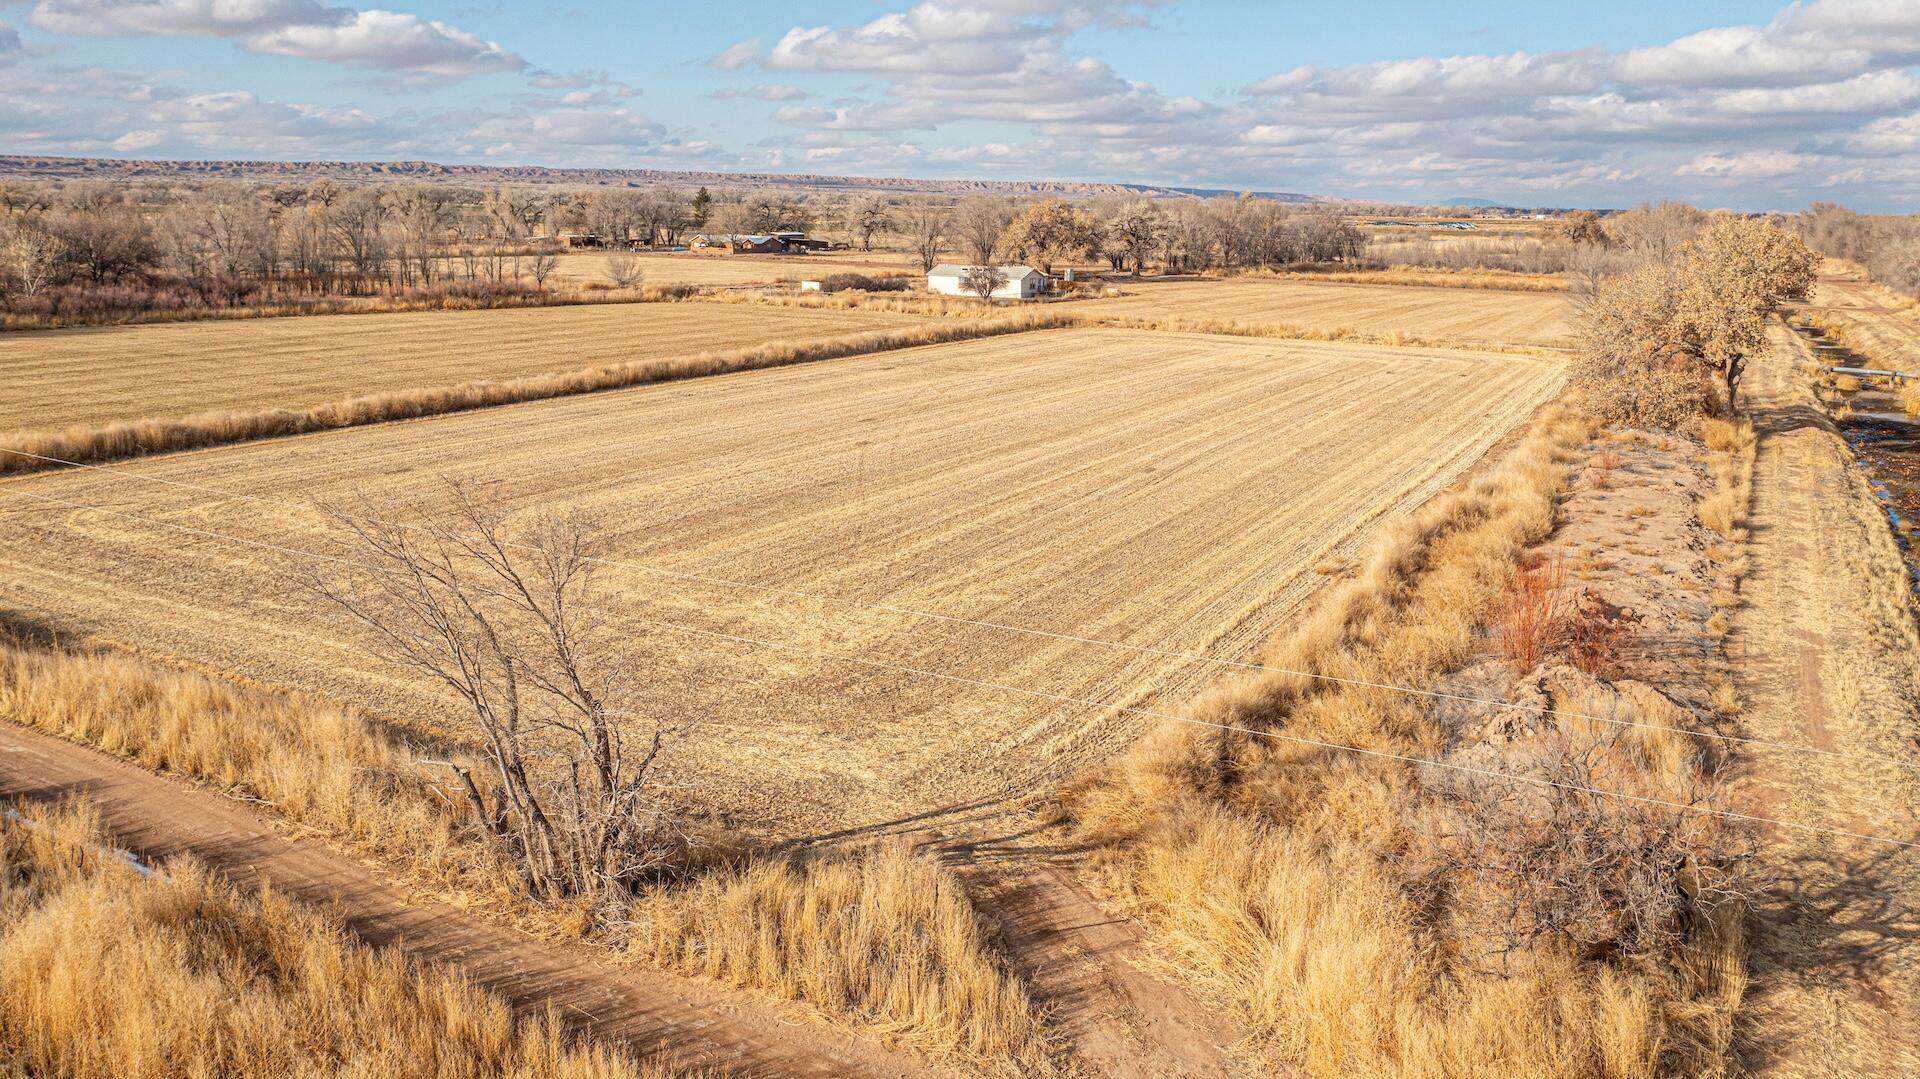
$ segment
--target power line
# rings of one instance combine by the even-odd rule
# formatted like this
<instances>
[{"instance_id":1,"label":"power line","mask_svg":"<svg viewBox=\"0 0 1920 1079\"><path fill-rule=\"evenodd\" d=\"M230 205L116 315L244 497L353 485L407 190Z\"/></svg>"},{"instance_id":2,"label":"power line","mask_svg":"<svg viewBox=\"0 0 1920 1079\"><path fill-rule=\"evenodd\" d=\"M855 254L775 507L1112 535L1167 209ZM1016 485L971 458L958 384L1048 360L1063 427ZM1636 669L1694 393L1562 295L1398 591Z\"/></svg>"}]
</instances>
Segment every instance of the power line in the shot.
<instances>
[{"instance_id":1,"label":"power line","mask_svg":"<svg viewBox=\"0 0 1920 1079\"><path fill-rule=\"evenodd\" d=\"M1374 758L1656 806L1723 819L1781 827L1822 835L1863 840L1910 848L1920 848L1919 842L1859 832L1562 782L1554 780L1273 731L1212 722L1173 713L1009 685L992 681L829 652L592 607L626 620L704 637L807 655L831 662L844 662L871 668L1103 710L1129 713L1199 727L1271 739L1330 751L1347 752ZM149 518L137 514L11 489L9 494L179 530L198 536L379 571L360 562Z\"/></svg>"},{"instance_id":2,"label":"power line","mask_svg":"<svg viewBox=\"0 0 1920 1079\"><path fill-rule=\"evenodd\" d=\"M1566 710L1547 706L1288 668L1188 651L1133 644L883 603L869 603L847 598L670 569L627 560L590 556L585 561L705 585L745 590L915 618L1252 671L1298 677L1329 684L1391 692L1421 698L1666 733L1708 741L1719 741L1843 760L1877 763L1919 772L1919 764L1880 754L1849 752L1821 747ZM329 512L312 504L243 493L221 488L1 447L0 451L49 463L304 512L326 517ZM432 532L430 527L341 512L341 517L389 527ZM507 546L529 551L530 545L508 541Z\"/></svg>"}]
</instances>

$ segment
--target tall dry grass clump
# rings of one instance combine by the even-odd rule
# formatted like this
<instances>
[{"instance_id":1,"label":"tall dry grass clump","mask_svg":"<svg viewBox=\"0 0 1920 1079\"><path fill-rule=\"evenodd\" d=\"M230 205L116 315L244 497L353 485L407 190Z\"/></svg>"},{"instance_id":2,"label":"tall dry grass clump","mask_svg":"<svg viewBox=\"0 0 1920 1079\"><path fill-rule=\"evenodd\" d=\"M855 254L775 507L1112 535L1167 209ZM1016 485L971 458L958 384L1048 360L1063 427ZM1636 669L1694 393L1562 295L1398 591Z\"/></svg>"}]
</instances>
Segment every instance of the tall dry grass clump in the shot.
<instances>
[{"instance_id":1,"label":"tall dry grass clump","mask_svg":"<svg viewBox=\"0 0 1920 1079\"><path fill-rule=\"evenodd\" d=\"M0 435L0 453L0 474L36 471L56 466L21 453L86 463L422 417L698 377L835 359L843 357L1051 328L1069 324L1069 320L1043 312L1028 312L1001 318L938 323L801 342L782 341L751 348L663 360L643 360L501 380L397 391L293 409L206 412L173 419L145 419L75 427L60 431L16 431Z\"/></svg>"},{"instance_id":2,"label":"tall dry grass clump","mask_svg":"<svg viewBox=\"0 0 1920 1079\"><path fill-rule=\"evenodd\" d=\"M269 893L251 896L219 883L191 860L172 860L151 876L108 848L84 812L30 807L0 818L0 1005L0 1070L65 1079L220 1076L281 1077L332 1075L634 1079L670 1074L565 1036L556 1022L516 1022L507 1005L449 974L413 968L396 952L358 946L327 920Z\"/></svg>"},{"instance_id":3,"label":"tall dry grass clump","mask_svg":"<svg viewBox=\"0 0 1920 1079\"><path fill-rule=\"evenodd\" d=\"M958 879L930 857L897 842L848 851L816 852L758 860L712 873L689 887L659 890L642 897L633 907L628 948L652 964L802 1001L870 1028L898 1032L923 1049L1011 1075L1048 1075L1056 1070L1046 1035L1022 984L995 952Z\"/></svg>"},{"instance_id":4,"label":"tall dry grass clump","mask_svg":"<svg viewBox=\"0 0 1920 1079\"><path fill-rule=\"evenodd\" d=\"M656 965L808 1003L853 1024L987 1069L1046 1075L1053 1066L1039 1016L982 927L957 880L929 856L899 846L844 853L742 855L645 887L621 910L598 920L624 939L597 938ZM355 710L316 698L254 689L126 656L55 649L0 634L0 717L116 753L146 767L190 777L252 802L379 858L398 871L537 920L543 929L580 927L579 911L538 906L521 878L465 817L464 802L443 769L433 769Z\"/></svg>"},{"instance_id":5,"label":"tall dry grass clump","mask_svg":"<svg viewBox=\"0 0 1920 1079\"><path fill-rule=\"evenodd\" d=\"M1713 491L1698 504L1697 512L1701 522L1718 534L1738 544L1745 542L1752 497L1752 479L1757 443L1751 419L1708 418L1702 421L1701 437L1709 451L1709 467L1714 485Z\"/></svg>"},{"instance_id":6,"label":"tall dry grass clump","mask_svg":"<svg viewBox=\"0 0 1920 1079\"><path fill-rule=\"evenodd\" d=\"M0 631L0 717L104 750L153 770L181 775L269 808L344 843L394 859L419 875L487 897L519 888L516 876L470 837L454 791L436 792L425 767L357 710L317 698L260 690L110 652L44 648Z\"/></svg>"},{"instance_id":7,"label":"tall dry grass clump","mask_svg":"<svg viewBox=\"0 0 1920 1079\"><path fill-rule=\"evenodd\" d=\"M1739 991L1737 918L1693 895L1664 859L1712 838L1689 831L1686 817L1659 817L1619 830L1594 816L1609 806L1595 798L1549 807L1579 823L1592 848L1529 827L1534 812L1495 812L1496 803L1464 797L1448 771L1285 739L1292 738L1500 771L1550 785L1572 775L1637 796L1697 800L1701 773L1685 739L1661 733L1658 746L1605 728L1502 714L1454 716L1415 696L1303 676L1307 674L1425 688L1474 660L1522 555L1554 529L1556 501L1592 425L1567 407L1555 407L1501 465L1392 527L1360 571L1263 656L1266 665L1300 673L1261 672L1222 685L1188 705L1187 719L1282 736L1170 724L1065 799L1077 835L1094 847L1102 883L1119 903L1149 924L1185 971L1237 1007L1254 1030L1257 1050L1319 1076L1638 1076L1673 1070L1711 1074L1724 1056L1728 1016ZM1544 896L1515 943L1510 920L1489 921L1477 901L1490 881L1512 900L1526 879L1585 879L1577 861L1594 853L1625 867L1633 888L1594 887ZM1642 939L1624 936L1639 914L1660 930ZM1630 717L1634 703L1614 694L1607 707ZM1447 837L1480 837L1474 850L1440 842ZM1693 913L1704 927L1674 943Z\"/></svg>"}]
</instances>

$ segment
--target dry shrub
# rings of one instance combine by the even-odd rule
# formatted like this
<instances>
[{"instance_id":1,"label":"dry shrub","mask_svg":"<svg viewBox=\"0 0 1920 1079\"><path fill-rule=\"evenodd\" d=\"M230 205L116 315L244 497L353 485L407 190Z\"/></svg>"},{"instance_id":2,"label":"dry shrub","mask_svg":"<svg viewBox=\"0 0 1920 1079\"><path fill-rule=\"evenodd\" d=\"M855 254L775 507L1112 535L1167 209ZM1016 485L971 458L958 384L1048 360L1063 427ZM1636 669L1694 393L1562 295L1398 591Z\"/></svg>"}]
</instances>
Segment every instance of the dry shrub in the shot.
<instances>
[{"instance_id":1,"label":"dry shrub","mask_svg":"<svg viewBox=\"0 0 1920 1079\"><path fill-rule=\"evenodd\" d=\"M207 412L174 419L147 419L69 428L63 431L18 431L0 434L0 448L79 462L91 462L378 423L739 371L806 363L871 353L1057 327L1070 322L1040 311L988 320L946 322L801 342L778 342L746 349L665 360L645 360L516 378L391 392L296 409ZM16 454L0 453L0 473L35 471L58 466Z\"/></svg>"},{"instance_id":2,"label":"dry shrub","mask_svg":"<svg viewBox=\"0 0 1920 1079\"><path fill-rule=\"evenodd\" d=\"M1522 562L1501 599L1498 615L1499 637L1503 656L1521 673L1532 670L1564 638L1566 631L1565 601L1563 594L1565 575L1565 556L1557 551L1552 557L1534 557Z\"/></svg>"},{"instance_id":3,"label":"dry shrub","mask_svg":"<svg viewBox=\"0 0 1920 1079\"><path fill-rule=\"evenodd\" d=\"M635 902L629 934L629 949L652 964L802 1001L872 1028L900 1032L924 1049L993 1067L1009 1075L1043 1075L1055 1072L1051 1050L1022 984L997 957L957 878L930 857L898 841L851 851L813 852L718 870L689 888L655 890Z\"/></svg>"},{"instance_id":4,"label":"dry shrub","mask_svg":"<svg viewBox=\"0 0 1920 1079\"><path fill-rule=\"evenodd\" d=\"M1633 620L1631 613L1610 603L1594 589L1580 589L1573 600L1569 616L1566 621L1563 651L1574 666L1585 673L1598 675L1611 673L1617 668L1621 652L1627 642Z\"/></svg>"},{"instance_id":5,"label":"dry shrub","mask_svg":"<svg viewBox=\"0 0 1920 1079\"><path fill-rule=\"evenodd\" d=\"M1607 449L1595 454L1590 460L1587 470L1587 478L1595 489L1605 490L1611 488L1616 472L1623 460L1622 456L1618 451Z\"/></svg>"},{"instance_id":6,"label":"dry shrub","mask_svg":"<svg viewBox=\"0 0 1920 1079\"><path fill-rule=\"evenodd\" d=\"M1227 683L1188 705L1187 719L1271 732L1279 739L1174 724L1145 738L1114 766L1067 793L1066 808L1113 898L1152 927L1162 947L1184 971L1236 1007L1256 1032L1256 1048L1318 1076L1379 1075L1628 1076L1667 1070L1712 1073L1724 1059L1726 1020L1736 996L1738 942L1714 912L1701 912L1683 955L1645 964L1586 958L1563 948L1541 947L1514 954L1502 973L1480 971L1461 957L1486 952L1486 941L1457 939L1435 927L1427 890L1400 858L1424 835L1424 820L1445 798L1423 788L1426 768L1284 740L1302 738L1409 756L1438 756L1458 734L1417 697L1265 671ZM1469 661L1522 553L1551 533L1557 494L1591 431L1589 422L1564 407L1551 410L1504 463L1394 525L1355 578L1323 598L1315 612L1263 656L1274 667L1374 682L1425 686ZM1647 747L1643 761L1668 760Z\"/></svg>"},{"instance_id":7,"label":"dry shrub","mask_svg":"<svg viewBox=\"0 0 1920 1079\"><path fill-rule=\"evenodd\" d=\"M1555 732L1500 756L1499 769L1535 780L1527 785L1473 774L1451 774L1438 782L1422 841L1410 849L1409 868L1426 888L1450 939L1461 942L1463 963L1485 973L1508 973L1515 957L1544 950L1566 951L1584 960L1658 961L1686 944L1696 916L1724 904L1746 902L1746 878L1742 868L1751 840L1714 816L1591 793L1610 791L1687 805L1703 799L1708 790L1695 781L1670 790L1666 775L1644 769L1630 737L1616 730L1600 736Z\"/></svg>"},{"instance_id":8,"label":"dry shrub","mask_svg":"<svg viewBox=\"0 0 1920 1079\"><path fill-rule=\"evenodd\" d=\"M910 291L914 286L916 279L908 275L895 275L883 276L854 273L833 273L820 278L820 292L830 294L853 290L870 294Z\"/></svg>"},{"instance_id":9,"label":"dry shrub","mask_svg":"<svg viewBox=\"0 0 1920 1079\"><path fill-rule=\"evenodd\" d=\"M80 811L30 808L0 818L0 1013L0 1069L45 1077L198 1076L299 1077L325 1075L610 1079L671 1074L568 1037L554 1020L516 1022L506 1004L450 974L413 968L394 950L377 951L351 942L335 924L269 893L242 895L185 858L171 861L149 877L104 844L96 825Z\"/></svg>"}]
</instances>

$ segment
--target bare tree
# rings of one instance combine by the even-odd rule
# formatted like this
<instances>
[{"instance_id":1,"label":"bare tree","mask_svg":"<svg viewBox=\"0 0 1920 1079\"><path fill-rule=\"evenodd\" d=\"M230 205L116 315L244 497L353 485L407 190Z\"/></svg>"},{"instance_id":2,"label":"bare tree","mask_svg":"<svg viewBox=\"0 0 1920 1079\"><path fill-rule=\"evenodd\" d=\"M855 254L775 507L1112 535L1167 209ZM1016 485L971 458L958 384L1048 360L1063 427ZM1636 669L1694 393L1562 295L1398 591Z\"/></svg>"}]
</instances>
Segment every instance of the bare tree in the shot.
<instances>
[{"instance_id":1,"label":"bare tree","mask_svg":"<svg viewBox=\"0 0 1920 1079\"><path fill-rule=\"evenodd\" d=\"M1002 234L1013 218L1013 209L1005 200L982 196L963 199L956 205L950 223L951 234L970 263L983 266L993 261Z\"/></svg>"},{"instance_id":2,"label":"bare tree","mask_svg":"<svg viewBox=\"0 0 1920 1079\"><path fill-rule=\"evenodd\" d=\"M504 510L466 483L449 482L447 511L412 525L334 509L331 521L361 547L361 555L345 567L306 581L315 594L368 632L374 654L436 681L464 703L459 722L484 745L485 779L454 765L478 824L510 853L533 894L547 898L614 898L663 866L679 843L649 786L674 727L661 720L639 721L628 707L634 688L616 639L594 604L597 545L592 526L576 514L548 514L523 531L509 531Z\"/></svg>"},{"instance_id":3,"label":"bare tree","mask_svg":"<svg viewBox=\"0 0 1920 1079\"><path fill-rule=\"evenodd\" d=\"M850 208L848 222L849 231L858 237L863 251L871 251L873 236L888 228L891 224L889 208L885 199L878 195L867 195L854 200Z\"/></svg>"},{"instance_id":4,"label":"bare tree","mask_svg":"<svg viewBox=\"0 0 1920 1079\"><path fill-rule=\"evenodd\" d=\"M606 266L609 276L616 287L624 289L633 287L641 281L643 273L640 261L632 254L622 251L616 251L607 258Z\"/></svg>"},{"instance_id":5,"label":"bare tree","mask_svg":"<svg viewBox=\"0 0 1920 1079\"><path fill-rule=\"evenodd\" d=\"M13 226L4 237L4 251L11 273L12 284L25 296L33 297L55 283L63 255L63 248L57 238L30 224Z\"/></svg>"},{"instance_id":6,"label":"bare tree","mask_svg":"<svg viewBox=\"0 0 1920 1079\"><path fill-rule=\"evenodd\" d=\"M910 246L918 261L923 274L928 272L937 264L940 253L944 246L950 218L944 209L931 200L920 200L911 204L906 211L901 224L908 237Z\"/></svg>"},{"instance_id":7,"label":"bare tree","mask_svg":"<svg viewBox=\"0 0 1920 1079\"><path fill-rule=\"evenodd\" d=\"M558 252L550 246L543 246L534 252L526 263L527 272L533 279L537 287L544 288L549 277L557 270L559 262Z\"/></svg>"},{"instance_id":8,"label":"bare tree","mask_svg":"<svg viewBox=\"0 0 1920 1079\"><path fill-rule=\"evenodd\" d=\"M994 293L1008 282L1008 277L999 267L991 265L976 265L966 268L960 279L960 286L964 291L974 294L989 304Z\"/></svg>"},{"instance_id":9,"label":"bare tree","mask_svg":"<svg viewBox=\"0 0 1920 1079\"><path fill-rule=\"evenodd\" d=\"M348 191L326 206L321 216L323 227L334 239L354 274L369 279L385 270L386 252L382 227L388 211L378 188L356 188Z\"/></svg>"}]
</instances>

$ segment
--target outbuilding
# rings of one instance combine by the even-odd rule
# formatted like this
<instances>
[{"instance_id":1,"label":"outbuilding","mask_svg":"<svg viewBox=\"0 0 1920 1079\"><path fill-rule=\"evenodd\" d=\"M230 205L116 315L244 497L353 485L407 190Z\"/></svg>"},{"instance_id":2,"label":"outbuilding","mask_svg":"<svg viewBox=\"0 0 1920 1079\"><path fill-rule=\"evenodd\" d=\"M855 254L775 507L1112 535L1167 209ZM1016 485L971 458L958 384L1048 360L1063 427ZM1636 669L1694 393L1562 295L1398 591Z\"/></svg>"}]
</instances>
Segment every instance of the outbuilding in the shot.
<instances>
[{"instance_id":1,"label":"outbuilding","mask_svg":"<svg viewBox=\"0 0 1920 1079\"><path fill-rule=\"evenodd\" d=\"M992 298L1023 300L1037 298L1049 289L1049 280L1045 274L1033 267L1021 265L1003 265L996 268L1005 281L991 293ZM963 283L972 267L953 264L939 264L927 273L927 283L930 291L951 295L970 295Z\"/></svg>"}]
</instances>

